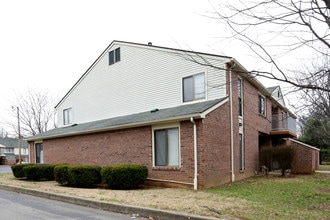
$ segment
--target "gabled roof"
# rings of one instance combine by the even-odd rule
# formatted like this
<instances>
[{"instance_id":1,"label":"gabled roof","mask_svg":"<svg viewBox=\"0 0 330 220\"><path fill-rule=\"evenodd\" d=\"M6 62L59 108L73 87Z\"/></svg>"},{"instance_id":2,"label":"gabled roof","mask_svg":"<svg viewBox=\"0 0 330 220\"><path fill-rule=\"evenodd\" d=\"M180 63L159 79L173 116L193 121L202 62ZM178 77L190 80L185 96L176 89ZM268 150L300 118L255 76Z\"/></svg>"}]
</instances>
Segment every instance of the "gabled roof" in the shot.
<instances>
[{"instance_id":1,"label":"gabled roof","mask_svg":"<svg viewBox=\"0 0 330 220\"><path fill-rule=\"evenodd\" d=\"M4 137L5 138L0 138L0 145L1 145L8 147L18 147L18 139L14 138ZM26 141L22 140L21 141L21 147L27 147L28 145Z\"/></svg>"},{"instance_id":2,"label":"gabled roof","mask_svg":"<svg viewBox=\"0 0 330 220\"><path fill-rule=\"evenodd\" d=\"M270 94L272 94L276 88L280 87L278 86L274 86L272 87L268 87L267 90Z\"/></svg>"},{"instance_id":3,"label":"gabled roof","mask_svg":"<svg viewBox=\"0 0 330 220\"><path fill-rule=\"evenodd\" d=\"M192 117L196 119L200 118L204 118L207 114L223 104L228 101L228 97L219 99L191 104L175 107L163 109L156 109L149 111L140 113L117 117L102 120L79 124L74 124L69 126L57 128L25 139L28 141L48 139L69 136L84 134L101 132L105 131L136 127L150 125L158 123L171 122L177 121L188 120Z\"/></svg>"},{"instance_id":4,"label":"gabled roof","mask_svg":"<svg viewBox=\"0 0 330 220\"><path fill-rule=\"evenodd\" d=\"M115 44L128 45L136 46L144 48L160 50L167 51L167 52L193 54L197 54L201 56L208 56L218 58L224 58L231 59L231 57L227 56L213 54L201 52L185 50L172 48L166 47L157 46L147 43L149 44L143 44L130 42L114 40L108 46L99 56L86 71L71 88L64 96L56 105L55 108L57 108L66 98L74 89L85 77L94 67L98 62Z\"/></svg>"}]
</instances>

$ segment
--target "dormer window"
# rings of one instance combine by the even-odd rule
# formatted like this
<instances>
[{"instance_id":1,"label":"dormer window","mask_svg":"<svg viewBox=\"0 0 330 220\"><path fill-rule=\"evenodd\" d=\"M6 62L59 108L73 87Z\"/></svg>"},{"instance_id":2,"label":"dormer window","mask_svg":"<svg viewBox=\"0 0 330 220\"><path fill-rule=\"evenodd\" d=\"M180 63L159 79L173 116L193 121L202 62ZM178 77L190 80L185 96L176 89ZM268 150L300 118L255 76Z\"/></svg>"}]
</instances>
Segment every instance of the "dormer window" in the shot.
<instances>
[{"instance_id":1,"label":"dormer window","mask_svg":"<svg viewBox=\"0 0 330 220\"><path fill-rule=\"evenodd\" d=\"M118 48L109 52L109 65L111 65L115 63L120 61L120 48Z\"/></svg>"}]
</instances>

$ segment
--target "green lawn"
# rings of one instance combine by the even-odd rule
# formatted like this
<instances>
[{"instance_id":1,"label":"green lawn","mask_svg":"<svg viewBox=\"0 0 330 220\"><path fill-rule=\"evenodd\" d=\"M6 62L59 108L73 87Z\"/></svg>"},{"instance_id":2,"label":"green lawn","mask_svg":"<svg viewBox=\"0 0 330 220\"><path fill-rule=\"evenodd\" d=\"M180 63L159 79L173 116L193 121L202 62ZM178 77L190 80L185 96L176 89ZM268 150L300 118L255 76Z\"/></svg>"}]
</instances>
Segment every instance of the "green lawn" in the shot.
<instances>
[{"instance_id":1,"label":"green lawn","mask_svg":"<svg viewBox=\"0 0 330 220\"><path fill-rule=\"evenodd\" d=\"M250 205L246 208L224 211L227 214L245 219L330 219L330 174L321 174L317 173L313 175L302 175L282 177L277 176L261 177L252 178L245 181L239 182L223 187L215 189L207 190L208 192L227 197L241 198L243 202Z\"/></svg>"},{"instance_id":2,"label":"green lawn","mask_svg":"<svg viewBox=\"0 0 330 220\"><path fill-rule=\"evenodd\" d=\"M330 165L320 165L319 170L326 171L330 171Z\"/></svg>"}]
</instances>

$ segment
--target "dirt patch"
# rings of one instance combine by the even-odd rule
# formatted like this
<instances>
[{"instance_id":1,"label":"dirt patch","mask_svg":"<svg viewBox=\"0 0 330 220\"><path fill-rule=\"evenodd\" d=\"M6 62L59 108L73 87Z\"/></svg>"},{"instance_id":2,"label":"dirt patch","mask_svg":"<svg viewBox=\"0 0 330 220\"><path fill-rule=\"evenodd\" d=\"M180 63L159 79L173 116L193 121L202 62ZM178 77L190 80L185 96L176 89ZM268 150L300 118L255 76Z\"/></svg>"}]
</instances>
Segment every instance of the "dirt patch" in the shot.
<instances>
[{"instance_id":1,"label":"dirt patch","mask_svg":"<svg viewBox=\"0 0 330 220\"><path fill-rule=\"evenodd\" d=\"M319 190L322 192L325 193L330 194L330 188L324 188Z\"/></svg>"},{"instance_id":2,"label":"dirt patch","mask_svg":"<svg viewBox=\"0 0 330 220\"><path fill-rule=\"evenodd\" d=\"M6 185L27 188L36 190L64 195L68 195L100 201L132 205L187 213L198 215L218 217L230 219L239 219L225 214L232 210L248 210L251 203L241 199L222 197L218 195L211 194L201 191L197 191L181 189L168 188L142 187L138 189L130 190L114 190L97 188L89 189L66 187L60 186L54 181L48 181L36 182L16 179L10 174L3 174L0 178L0 185Z\"/></svg>"}]
</instances>

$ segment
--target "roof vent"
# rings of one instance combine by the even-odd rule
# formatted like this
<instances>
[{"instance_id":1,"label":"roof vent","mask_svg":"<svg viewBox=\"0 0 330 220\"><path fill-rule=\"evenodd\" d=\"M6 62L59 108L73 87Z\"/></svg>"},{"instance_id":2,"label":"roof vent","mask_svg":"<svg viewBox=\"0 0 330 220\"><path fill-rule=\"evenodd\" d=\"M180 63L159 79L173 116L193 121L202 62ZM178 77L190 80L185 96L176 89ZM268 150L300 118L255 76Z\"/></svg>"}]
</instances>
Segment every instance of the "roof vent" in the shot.
<instances>
[{"instance_id":1,"label":"roof vent","mask_svg":"<svg viewBox=\"0 0 330 220\"><path fill-rule=\"evenodd\" d=\"M148 42L148 46L152 46L152 42Z\"/></svg>"},{"instance_id":2,"label":"roof vent","mask_svg":"<svg viewBox=\"0 0 330 220\"><path fill-rule=\"evenodd\" d=\"M160 110L157 108L150 111L152 113L158 112Z\"/></svg>"}]
</instances>

